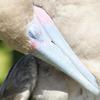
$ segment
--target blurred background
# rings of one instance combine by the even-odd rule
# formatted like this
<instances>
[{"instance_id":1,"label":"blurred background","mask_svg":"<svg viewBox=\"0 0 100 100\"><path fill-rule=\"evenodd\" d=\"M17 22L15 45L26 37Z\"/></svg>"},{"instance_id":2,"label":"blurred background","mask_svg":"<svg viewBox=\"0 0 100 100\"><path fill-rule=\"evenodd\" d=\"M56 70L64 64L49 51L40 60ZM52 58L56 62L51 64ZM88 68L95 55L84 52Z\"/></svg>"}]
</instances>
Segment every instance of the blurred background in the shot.
<instances>
[{"instance_id":1,"label":"blurred background","mask_svg":"<svg viewBox=\"0 0 100 100\"><path fill-rule=\"evenodd\" d=\"M14 51L13 51L9 48L1 41L0 42L0 86L2 84L6 77L10 68L24 55L18 52Z\"/></svg>"}]
</instances>

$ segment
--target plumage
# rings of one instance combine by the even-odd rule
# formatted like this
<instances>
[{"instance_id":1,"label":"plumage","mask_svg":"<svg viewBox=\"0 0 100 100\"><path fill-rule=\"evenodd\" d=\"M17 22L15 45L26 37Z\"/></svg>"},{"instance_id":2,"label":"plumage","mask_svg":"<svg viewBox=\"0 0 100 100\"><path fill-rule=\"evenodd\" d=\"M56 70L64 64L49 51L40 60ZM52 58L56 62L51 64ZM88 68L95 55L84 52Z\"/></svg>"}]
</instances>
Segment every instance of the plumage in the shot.
<instances>
[{"instance_id":1,"label":"plumage","mask_svg":"<svg viewBox=\"0 0 100 100\"><path fill-rule=\"evenodd\" d=\"M43 0L45 1L37 0L30 1L26 0L17 1L9 0L11 1L5 0L1 0L0 3L1 10L0 11L0 38L10 46L16 50L26 54L28 53L32 53L36 56L47 62L51 63L59 69L67 74L73 78L85 87L91 90L92 92L92 88L89 88L90 84L95 86L93 87L97 88L97 90L93 89L97 95L99 91L95 77L91 74L95 75L97 79L100 79L99 72L99 50L100 52L99 43L99 12L99 7L100 3L99 1L91 0L86 1L82 0L83 1L77 0L73 0L69 1L69 0L65 1L65 0L60 1L52 0ZM73 50L78 56L82 62L92 73L92 74L80 63L84 68L82 69L78 65L80 61L75 62L75 56L71 58L70 57L73 52L69 53L70 49L66 51L64 50L62 45L58 43L60 40L60 38L57 42L56 36L52 37L52 34L49 32L55 32L54 34L59 33L58 28L62 34L67 42L69 43ZM40 40L36 41L35 42L35 37L33 40L34 34L35 36L34 32L36 33L40 32L44 33L42 37L40 33ZM78 72L76 73L77 77L72 74L68 71L72 68L72 70L75 66L75 70L78 69ZM54 50L56 55L56 50L59 51L56 56L58 56L55 60L53 55L52 54ZM80 72L82 76L82 78L87 79L83 82L83 81L79 76L79 72ZM66 60L66 62L59 62L59 59L64 59L65 61L64 56ZM49 16L53 19L54 23L50 20L48 16ZM42 43L40 41L44 40L47 39L47 41ZM88 85L85 84L85 81L89 81ZM45 17L45 20L42 15L42 14L46 16ZM29 29L32 25L33 29ZM67 66L68 63L70 67L68 70L68 65ZM46 15L46 11L49 15ZM67 59L67 55L70 59ZM70 62L69 60L73 61L71 63ZM42 8L45 10L40 10ZM28 33L32 33L31 35ZM45 45L47 46L45 49ZM49 49L51 50L49 53ZM61 58L59 57L60 54ZM48 25L48 27L45 26ZM38 26L33 26L36 25ZM63 44L64 40L62 43ZM73 62L74 66L72 63Z\"/></svg>"},{"instance_id":2,"label":"plumage","mask_svg":"<svg viewBox=\"0 0 100 100\"><path fill-rule=\"evenodd\" d=\"M27 27L28 23L32 20L33 12L32 5L33 7L32 1L30 0L17 0L19 1L15 0L1 0L0 3L0 10L1 8L0 13L0 38L5 42L7 43L5 44L9 44L7 45L21 52L22 50L24 54L25 53L30 49L28 48L30 48L28 43L28 39L26 35L27 31Z\"/></svg>"},{"instance_id":3,"label":"plumage","mask_svg":"<svg viewBox=\"0 0 100 100\"><path fill-rule=\"evenodd\" d=\"M36 86L37 78L37 68L38 70L37 66L38 67L34 57L31 55L27 55L25 56L18 61L14 66L12 66L11 70L10 70L8 75L4 82L0 88L0 100L27 100L29 99L32 92Z\"/></svg>"}]
</instances>

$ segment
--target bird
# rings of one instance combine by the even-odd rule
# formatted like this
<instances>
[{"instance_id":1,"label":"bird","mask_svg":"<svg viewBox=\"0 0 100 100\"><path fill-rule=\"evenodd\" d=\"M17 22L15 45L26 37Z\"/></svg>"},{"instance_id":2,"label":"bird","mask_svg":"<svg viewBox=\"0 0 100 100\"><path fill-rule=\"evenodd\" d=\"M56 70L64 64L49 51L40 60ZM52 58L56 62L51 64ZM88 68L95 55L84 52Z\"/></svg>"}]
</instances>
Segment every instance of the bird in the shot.
<instances>
[{"instance_id":1,"label":"bird","mask_svg":"<svg viewBox=\"0 0 100 100\"><path fill-rule=\"evenodd\" d=\"M95 95L99 94L100 90L99 89L99 83L97 79L99 78L98 72L93 71L98 69L94 66L99 65L99 55L98 57L99 51L99 29L98 27L99 23L97 20L99 15L97 14L98 10L96 7L97 5L99 9L99 5L97 2L88 0L89 1L84 1L80 2L77 0L67 1L43 0L45 1L37 0L5 0L1 0L0 3L0 39L13 49L25 54L32 54L36 57L54 66L69 76ZM87 2L89 5L88 7L86 4ZM92 4L94 4L93 6L92 8ZM94 26L97 25L97 27Z\"/></svg>"}]
</instances>

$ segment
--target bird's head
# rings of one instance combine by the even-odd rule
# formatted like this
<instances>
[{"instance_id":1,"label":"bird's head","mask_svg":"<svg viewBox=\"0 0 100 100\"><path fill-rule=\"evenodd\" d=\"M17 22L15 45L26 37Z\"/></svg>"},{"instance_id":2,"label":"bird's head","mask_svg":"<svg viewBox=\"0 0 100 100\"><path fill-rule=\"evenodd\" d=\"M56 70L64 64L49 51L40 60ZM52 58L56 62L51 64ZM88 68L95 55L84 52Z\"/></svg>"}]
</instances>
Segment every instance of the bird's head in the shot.
<instances>
[{"instance_id":1,"label":"bird's head","mask_svg":"<svg viewBox=\"0 0 100 100\"><path fill-rule=\"evenodd\" d=\"M68 44L64 39L63 35L62 34L56 26L52 19L46 11L40 7L33 5L34 4L30 1L29 3L29 0L18 0L20 1L13 0L9 0L12 2L7 1L5 4L4 1L6 0L1 0L0 3L0 8L1 6L0 13L0 38L10 46L16 50L17 50L25 54L31 53L35 56L51 64L62 71L66 74L70 76L86 88L95 94L98 94L99 92L98 85L94 76L87 70L74 53Z\"/></svg>"}]
</instances>

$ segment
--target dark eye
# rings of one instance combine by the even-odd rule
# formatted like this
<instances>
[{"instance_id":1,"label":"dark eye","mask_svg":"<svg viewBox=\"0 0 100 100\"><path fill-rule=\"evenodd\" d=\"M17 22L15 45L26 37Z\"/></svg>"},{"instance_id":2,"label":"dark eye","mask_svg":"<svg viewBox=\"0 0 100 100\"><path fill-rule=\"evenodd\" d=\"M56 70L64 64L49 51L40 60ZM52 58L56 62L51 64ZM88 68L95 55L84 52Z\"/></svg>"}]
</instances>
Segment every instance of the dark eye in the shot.
<instances>
[{"instance_id":1,"label":"dark eye","mask_svg":"<svg viewBox=\"0 0 100 100\"><path fill-rule=\"evenodd\" d=\"M39 28L35 25L33 24L28 30L28 34L30 38L38 40L40 40L41 35L40 37L41 34L39 33L41 32Z\"/></svg>"},{"instance_id":2,"label":"dark eye","mask_svg":"<svg viewBox=\"0 0 100 100\"><path fill-rule=\"evenodd\" d=\"M33 32L30 31L28 32L30 37L33 39L41 41L41 33Z\"/></svg>"},{"instance_id":3,"label":"dark eye","mask_svg":"<svg viewBox=\"0 0 100 100\"><path fill-rule=\"evenodd\" d=\"M39 39L39 36L37 34L33 34L31 33L33 32L29 31L29 36L34 39Z\"/></svg>"}]
</instances>

